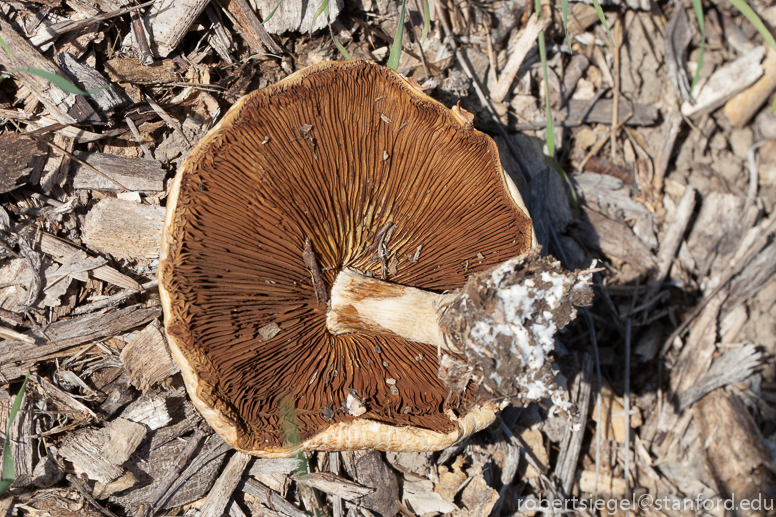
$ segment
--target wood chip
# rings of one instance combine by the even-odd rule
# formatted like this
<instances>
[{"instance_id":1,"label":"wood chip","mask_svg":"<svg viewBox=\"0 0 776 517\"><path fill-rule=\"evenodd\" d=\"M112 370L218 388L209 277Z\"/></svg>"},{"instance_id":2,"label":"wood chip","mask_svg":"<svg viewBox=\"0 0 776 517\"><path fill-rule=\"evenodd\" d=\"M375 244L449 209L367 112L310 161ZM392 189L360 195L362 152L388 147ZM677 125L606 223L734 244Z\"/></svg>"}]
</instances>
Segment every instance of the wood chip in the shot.
<instances>
[{"instance_id":1,"label":"wood chip","mask_svg":"<svg viewBox=\"0 0 776 517\"><path fill-rule=\"evenodd\" d=\"M16 341L0 341L0 374L4 377L2 381L19 378L38 361L55 356L68 348L118 335L158 317L162 313L158 307L145 308L140 305L135 305L107 314L94 314L55 322L41 329L29 331L24 334L35 338L37 344L31 345Z\"/></svg>"},{"instance_id":2,"label":"wood chip","mask_svg":"<svg viewBox=\"0 0 776 517\"><path fill-rule=\"evenodd\" d=\"M144 24L149 30L149 39L152 45L152 50L157 55L164 58L174 51L188 31L193 22L204 10L210 0L155 0L153 4L143 17Z\"/></svg>"},{"instance_id":3,"label":"wood chip","mask_svg":"<svg viewBox=\"0 0 776 517\"><path fill-rule=\"evenodd\" d=\"M384 515L393 515L398 512L399 494L398 482L395 474L383 460L380 452L373 451L366 453L355 453L360 455L355 463L356 481L363 486L376 489L373 493L366 495L360 499L360 504L368 509Z\"/></svg>"},{"instance_id":4,"label":"wood chip","mask_svg":"<svg viewBox=\"0 0 776 517\"><path fill-rule=\"evenodd\" d=\"M19 71L13 75L26 86L46 108L51 115L61 124L72 124L80 122L99 122L99 117L83 96L65 92L53 83L37 75ZM0 14L0 37L13 54L4 50L0 51L0 62L6 70L18 69L35 68L64 77L58 67L45 57L20 34L4 16Z\"/></svg>"},{"instance_id":5,"label":"wood chip","mask_svg":"<svg viewBox=\"0 0 776 517\"><path fill-rule=\"evenodd\" d=\"M327 27L326 16L322 14L313 22L314 15L319 10L319 6L309 2L282 2L273 16L265 25L266 31L272 34L280 34L291 31L300 32L313 32ZM277 0L257 0L255 4L265 20L277 4ZM339 13L341 4L335 1L329 3L329 19L333 24Z\"/></svg>"},{"instance_id":6,"label":"wood chip","mask_svg":"<svg viewBox=\"0 0 776 517\"><path fill-rule=\"evenodd\" d=\"M702 399L694 408L693 413L704 448L704 463L722 491L721 496L730 498L734 496L737 500L755 503L768 493L770 487L774 485L774 476L769 467L770 448L749 411L735 394L719 389ZM753 512L749 515L755 515L760 512Z\"/></svg>"},{"instance_id":7,"label":"wood chip","mask_svg":"<svg viewBox=\"0 0 776 517\"><path fill-rule=\"evenodd\" d=\"M147 394L136 400L131 404L122 412L121 417L145 425L151 430L162 428L169 424L172 420L169 412L167 408L167 397L160 394Z\"/></svg>"},{"instance_id":8,"label":"wood chip","mask_svg":"<svg viewBox=\"0 0 776 517\"><path fill-rule=\"evenodd\" d=\"M57 261L63 263L75 253L81 251L80 248L63 239L44 232L39 232L39 239L36 243L35 249L49 255ZM108 265L97 267L92 273L94 277L126 289L140 290L140 284L131 278L121 273Z\"/></svg>"},{"instance_id":9,"label":"wood chip","mask_svg":"<svg viewBox=\"0 0 776 517\"><path fill-rule=\"evenodd\" d=\"M478 474L466 485L461 494L461 500L463 504L469 511L469 515L480 515L485 516L490 514L499 498L499 493L488 485L482 474Z\"/></svg>"},{"instance_id":10,"label":"wood chip","mask_svg":"<svg viewBox=\"0 0 776 517\"><path fill-rule=\"evenodd\" d=\"M703 86L697 94L694 105L687 102L682 103L681 112L686 116L692 116L701 111L712 112L723 105L732 97L755 83L764 73L761 63L765 53L764 47L760 46L743 56L717 69Z\"/></svg>"},{"instance_id":11,"label":"wood chip","mask_svg":"<svg viewBox=\"0 0 776 517\"><path fill-rule=\"evenodd\" d=\"M134 58L115 57L105 63L105 69L112 81L123 83L142 84L159 84L179 82L181 78L177 71L177 67L172 60L155 61L151 66L141 66L139 60Z\"/></svg>"},{"instance_id":12,"label":"wood chip","mask_svg":"<svg viewBox=\"0 0 776 517\"><path fill-rule=\"evenodd\" d=\"M162 331L159 320L153 320L124 347L121 353L121 359L125 366L129 375L130 382L141 391L145 392L153 385L178 372L180 369L172 358Z\"/></svg>"},{"instance_id":13,"label":"wood chip","mask_svg":"<svg viewBox=\"0 0 776 517\"><path fill-rule=\"evenodd\" d=\"M634 269L630 272L624 271L623 281L648 274L655 270L657 266L656 258L628 226L608 218L584 206L583 211L590 222L591 226L580 225L578 232L588 242L599 248L618 265L627 263Z\"/></svg>"},{"instance_id":14,"label":"wood chip","mask_svg":"<svg viewBox=\"0 0 776 517\"><path fill-rule=\"evenodd\" d=\"M374 488L365 487L357 483L343 479L329 472L315 472L308 474L295 476L295 479L300 483L328 494L350 501L358 501L364 496L374 492Z\"/></svg>"},{"instance_id":15,"label":"wood chip","mask_svg":"<svg viewBox=\"0 0 776 517\"><path fill-rule=\"evenodd\" d=\"M109 113L122 106L126 103L125 99L115 91L114 86L109 83L98 71L91 67L77 61L75 57L67 53L59 53L58 59L63 69L78 80L82 89L86 91L92 91L90 97L104 113Z\"/></svg>"},{"instance_id":16,"label":"wood chip","mask_svg":"<svg viewBox=\"0 0 776 517\"><path fill-rule=\"evenodd\" d=\"M264 53L266 47L271 53L280 54L284 51L274 41L269 35L265 27L258 18L248 2L245 0L219 0L220 4L230 17L250 48L255 53ZM266 18L268 15L269 11L265 11L262 15Z\"/></svg>"},{"instance_id":17,"label":"wood chip","mask_svg":"<svg viewBox=\"0 0 776 517\"><path fill-rule=\"evenodd\" d=\"M76 151L75 156L100 171L106 174L129 190L147 193L163 191L166 172L159 161L135 158L131 159L103 153L93 153ZM91 168L79 163L74 163L72 167L73 171L73 189L89 189L107 191L121 191L116 184L97 174Z\"/></svg>"},{"instance_id":18,"label":"wood chip","mask_svg":"<svg viewBox=\"0 0 776 517\"><path fill-rule=\"evenodd\" d=\"M146 426L131 421L123 418L117 418L110 423L105 429L106 437L103 447L103 454L106 460L115 465L120 466L131 456L145 437L147 430Z\"/></svg>"},{"instance_id":19,"label":"wood chip","mask_svg":"<svg viewBox=\"0 0 776 517\"><path fill-rule=\"evenodd\" d=\"M433 483L427 479L406 479L403 484L403 488L402 501L417 515L422 515L432 512L437 512L446 514L452 512L461 510L453 503L443 499L441 495L433 490Z\"/></svg>"},{"instance_id":20,"label":"wood chip","mask_svg":"<svg viewBox=\"0 0 776 517\"><path fill-rule=\"evenodd\" d=\"M15 189L24 184L22 178L30 174L39 158L46 155L46 147L38 141L18 133L8 133L0 135L0 193L8 192Z\"/></svg>"},{"instance_id":21,"label":"wood chip","mask_svg":"<svg viewBox=\"0 0 776 517\"><path fill-rule=\"evenodd\" d=\"M772 48L768 47L766 58L763 64L764 75L751 86L733 97L725 104L724 113L731 125L735 128L742 128L753 118L776 88L776 52ZM733 26L737 27L734 23Z\"/></svg>"},{"instance_id":22,"label":"wood chip","mask_svg":"<svg viewBox=\"0 0 776 517\"><path fill-rule=\"evenodd\" d=\"M203 504L200 509L200 517L221 517L223 514L231 497L241 480L241 477L252 457L241 452L236 452L230 459L227 465L208 494Z\"/></svg>"},{"instance_id":23,"label":"wood chip","mask_svg":"<svg viewBox=\"0 0 776 517\"><path fill-rule=\"evenodd\" d=\"M64 441L58 453L73 464L76 472L85 474L91 479L106 484L117 478L123 474L123 469L108 460L103 452L103 448L106 438L104 429L83 428L66 436Z\"/></svg>"},{"instance_id":24,"label":"wood chip","mask_svg":"<svg viewBox=\"0 0 776 517\"><path fill-rule=\"evenodd\" d=\"M548 21L539 21L538 16L535 12L531 17L526 25L520 38L509 50L509 58L506 64L502 70L497 85L491 92L491 98L496 102L503 102L522 63L530 50L536 43L539 32L546 27Z\"/></svg>"},{"instance_id":25,"label":"wood chip","mask_svg":"<svg viewBox=\"0 0 776 517\"><path fill-rule=\"evenodd\" d=\"M87 215L82 231L84 243L103 252L108 253L117 258L154 259L159 257L159 242L165 215L165 208L158 206L146 205L114 198L105 198L92 208Z\"/></svg>"}]
</instances>

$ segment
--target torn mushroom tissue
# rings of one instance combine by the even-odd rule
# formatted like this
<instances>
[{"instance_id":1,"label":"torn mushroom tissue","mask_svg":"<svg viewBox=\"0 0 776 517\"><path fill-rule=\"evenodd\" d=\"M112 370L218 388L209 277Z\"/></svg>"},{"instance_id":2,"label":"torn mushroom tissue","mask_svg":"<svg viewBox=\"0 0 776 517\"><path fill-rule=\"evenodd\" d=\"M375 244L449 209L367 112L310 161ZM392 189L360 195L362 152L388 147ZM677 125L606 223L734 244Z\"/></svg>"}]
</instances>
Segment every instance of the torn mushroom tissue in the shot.
<instances>
[{"instance_id":1,"label":"torn mushroom tissue","mask_svg":"<svg viewBox=\"0 0 776 517\"><path fill-rule=\"evenodd\" d=\"M495 268L481 278L476 293L465 290L460 303L479 315L472 323L468 335L463 339L467 362L484 377L481 382L495 394L507 397L515 397L525 403L549 397L563 412L574 413L573 405L568 401L565 391L554 385L549 356L554 347L556 331L576 316L575 304L589 295L592 271L570 273L551 266L551 261L540 259L535 263L520 258L511 260ZM476 305L483 309L477 312Z\"/></svg>"}]
</instances>

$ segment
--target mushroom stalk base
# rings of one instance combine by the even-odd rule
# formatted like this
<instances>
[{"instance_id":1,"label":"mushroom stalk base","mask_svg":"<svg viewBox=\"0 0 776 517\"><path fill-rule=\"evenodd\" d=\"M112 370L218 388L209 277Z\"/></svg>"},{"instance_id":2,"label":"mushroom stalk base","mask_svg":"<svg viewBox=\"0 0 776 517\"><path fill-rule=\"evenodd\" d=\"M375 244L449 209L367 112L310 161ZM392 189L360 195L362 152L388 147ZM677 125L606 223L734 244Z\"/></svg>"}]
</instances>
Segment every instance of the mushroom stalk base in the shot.
<instances>
[{"instance_id":1,"label":"mushroom stalk base","mask_svg":"<svg viewBox=\"0 0 776 517\"><path fill-rule=\"evenodd\" d=\"M331 304L327 316L327 328L334 336L351 332L368 332L378 334L391 333L408 340L429 344L453 352L457 352L444 337L439 325L439 309L454 299L455 295L435 293L371 278L353 270L343 270L338 275L331 289L330 298Z\"/></svg>"}]
</instances>

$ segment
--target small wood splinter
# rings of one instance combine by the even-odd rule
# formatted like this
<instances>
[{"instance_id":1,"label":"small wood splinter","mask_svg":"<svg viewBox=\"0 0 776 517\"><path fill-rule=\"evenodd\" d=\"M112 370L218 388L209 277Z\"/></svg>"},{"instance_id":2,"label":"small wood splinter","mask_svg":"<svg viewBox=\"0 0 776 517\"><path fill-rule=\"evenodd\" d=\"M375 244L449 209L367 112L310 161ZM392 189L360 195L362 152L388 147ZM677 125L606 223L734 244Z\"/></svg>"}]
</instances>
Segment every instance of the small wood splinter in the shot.
<instances>
[{"instance_id":1,"label":"small wood splinter","mask_svg":"<svg viewBox=\"0 0 776 517\"><path fill-rule=\"evenodd\" d=\"M326 288L321 276L321 271L311 245L310 239L306 237L303 255L303 259L305 264L311 272L316 298L318 302L324 305L328 303L328 296Z\"/></svg>"}]
</instances>

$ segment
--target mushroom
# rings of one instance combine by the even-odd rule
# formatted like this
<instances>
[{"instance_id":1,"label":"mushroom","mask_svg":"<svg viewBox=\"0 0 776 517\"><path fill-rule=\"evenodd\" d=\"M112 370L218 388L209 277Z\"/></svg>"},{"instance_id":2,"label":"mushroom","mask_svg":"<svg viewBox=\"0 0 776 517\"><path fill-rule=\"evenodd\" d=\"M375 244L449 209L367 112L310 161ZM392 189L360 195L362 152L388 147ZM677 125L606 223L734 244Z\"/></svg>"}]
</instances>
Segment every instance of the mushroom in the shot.
<instances>
[{"instance_id":1,"label":"mushroom","mask_svg":"<svg viewBox=\"0 0 776 517\"><path fill-rule=\"evenodd\" d=\"M364 61L325 62L299 71L277 84L244 96L193 150L177 174L170 192L162 240L159 282L169 343L193 402L214 429L233 447L256 456L283 457L304 450L439 450L492 423L501 404L471 382L454 391L438 376L440 354L463 362L462 351L440 327L440 311L456 300L446 292L463 287L469 277L526 252L535 244L531 222L517 188L501 168L496 145L488 136L472 129L468 120L421 93L394 71Z\"/></svg>"}]
</instances>

